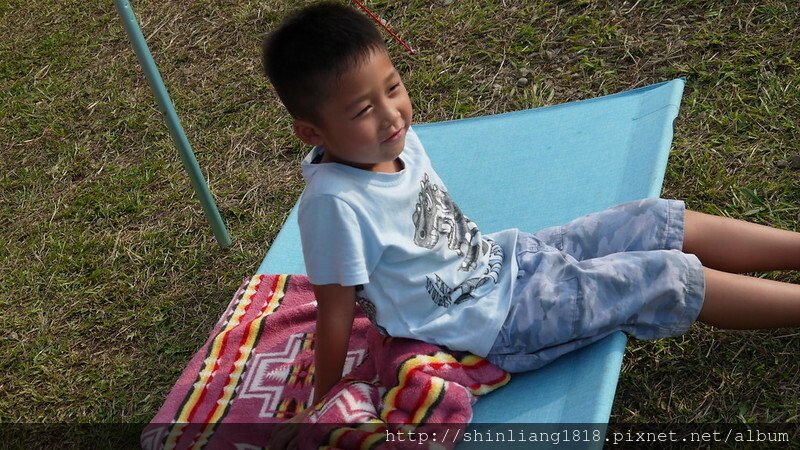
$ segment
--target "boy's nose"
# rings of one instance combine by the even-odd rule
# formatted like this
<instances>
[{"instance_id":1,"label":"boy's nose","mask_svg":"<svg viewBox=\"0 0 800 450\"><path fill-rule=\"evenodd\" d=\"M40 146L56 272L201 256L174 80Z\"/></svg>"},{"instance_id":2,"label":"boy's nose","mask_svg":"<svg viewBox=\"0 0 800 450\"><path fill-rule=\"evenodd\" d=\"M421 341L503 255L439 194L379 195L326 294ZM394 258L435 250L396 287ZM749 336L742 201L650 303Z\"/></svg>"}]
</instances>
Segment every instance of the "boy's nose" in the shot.
<instances>
[{"instance_id":1,"label":"boy's nose","mask_svg":"<svg viewBox=\"0 0 800 450\"><path fill-rule=\"evenodd\" d=\"M397 108L391 107L385 109L382 118L382 127L385 128L391 127L397 123L397 120L401 115L400 111Z\"/></svg>"}]
</instances>

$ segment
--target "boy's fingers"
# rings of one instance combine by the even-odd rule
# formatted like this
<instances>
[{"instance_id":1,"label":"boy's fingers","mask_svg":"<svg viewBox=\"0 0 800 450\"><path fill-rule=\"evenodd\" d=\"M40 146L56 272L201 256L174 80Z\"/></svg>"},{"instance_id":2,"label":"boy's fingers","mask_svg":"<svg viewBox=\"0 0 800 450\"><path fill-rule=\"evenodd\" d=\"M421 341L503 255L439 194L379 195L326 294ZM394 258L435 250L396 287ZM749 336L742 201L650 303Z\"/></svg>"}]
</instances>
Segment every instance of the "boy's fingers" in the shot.
<instances>
[{"instance_id":1,"label":"boy's fingers","mask_svg":"<svg viewBox=\"0 0 800 450\"><path fill-rule=\"evenodd\" d=\"M308 416L309 410L306 409L293 417L277 425L271 435L269 441L269 448L275 450L289 449L293 450L297 449L298 443L298 435L301 426Z\"/></svg>"},{"instance_id":2,"label":"boy's fingers","mask_svg":"<svg viewBox=\"0 0 800 450\"><path fill-rule=\"evenodd\" d=\"M270 438L269 445L271 450L281 450L291 448L290 446L296 438L297 430L296 424L290 423L285 423L278 426L273 432Z\"/></svg>"},{"instance_id":3,"label":"boy's fingers","mask_svg":"<svg viewBox=\"0 0 800 450\"><path fill-rule=\"evenodd\" d=\"M289 449L293 450L297 449L298 443L298 436L300 428L307 415L306 410L290 419L276 426L270 438L269 445L270 449L278 450Z\"/></svg>"}]
</instances>

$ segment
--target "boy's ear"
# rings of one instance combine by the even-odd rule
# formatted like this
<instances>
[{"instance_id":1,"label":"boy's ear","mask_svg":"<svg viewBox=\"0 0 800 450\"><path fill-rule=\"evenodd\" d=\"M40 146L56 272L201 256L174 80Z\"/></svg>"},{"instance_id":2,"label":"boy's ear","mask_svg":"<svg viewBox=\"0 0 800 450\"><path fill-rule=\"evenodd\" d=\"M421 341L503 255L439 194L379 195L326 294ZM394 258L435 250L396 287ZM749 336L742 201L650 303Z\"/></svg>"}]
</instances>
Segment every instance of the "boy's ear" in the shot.
<instances>
[{"instance_id":1,"label":"boy's ear","mask_svg":"<svg viewBox=\"0 0 800 450\"><path fill-rule=\"evenodd\" d=\"M293 130L297 137L303 142L308 145L317 146L323 144L323 139L321 134L319 128L309 122L299 119L294 119L293 124Z\"/></svg>"}]
</instances>

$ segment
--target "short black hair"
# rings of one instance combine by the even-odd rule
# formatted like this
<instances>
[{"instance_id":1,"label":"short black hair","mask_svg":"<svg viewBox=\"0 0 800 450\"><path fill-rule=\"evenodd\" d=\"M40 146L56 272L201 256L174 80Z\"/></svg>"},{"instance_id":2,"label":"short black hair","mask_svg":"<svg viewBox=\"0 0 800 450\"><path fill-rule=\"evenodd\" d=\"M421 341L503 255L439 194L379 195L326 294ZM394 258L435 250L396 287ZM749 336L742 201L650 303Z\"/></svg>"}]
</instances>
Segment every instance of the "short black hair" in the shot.
<instances>
[{"instance_id":1,"label":"short black hair","mask_svg":"<svg viewBox=\"0 0 800 450\"><path fill-rule=\"evenodd\" d=\"M263 45L262 58L265 72L285 107L293 117L314 122L320 121L317 112L319 102L324 101L336 81L341 75L364 61L376 50L386 51L386 45L380 33L372 22L364 15L350 7L332 2L323 2L299 10L283 21L281 25L266 37Z\"/></svg>"}]
</instances>

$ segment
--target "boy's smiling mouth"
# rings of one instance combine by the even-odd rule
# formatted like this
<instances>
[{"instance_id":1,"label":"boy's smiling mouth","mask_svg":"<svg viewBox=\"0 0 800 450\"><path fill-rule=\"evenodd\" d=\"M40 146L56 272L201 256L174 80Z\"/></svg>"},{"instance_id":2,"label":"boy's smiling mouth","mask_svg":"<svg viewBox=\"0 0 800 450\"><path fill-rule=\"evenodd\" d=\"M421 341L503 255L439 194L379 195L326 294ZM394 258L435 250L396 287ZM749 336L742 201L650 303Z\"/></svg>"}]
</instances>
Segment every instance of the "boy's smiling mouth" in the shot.
<instances>
[{"instance_id":1,"label":"boy's smiling mouth","mask_svg":"<svg viewBox=\"0 0 800 450\"><path fill-rule=\"evenodd\" d=\"M405 132L405 129L403 126L394 133L382 141L380 142L383 143L387 143L394 142L398 140L404 136Z\"/></svg>"}]
</instances>

